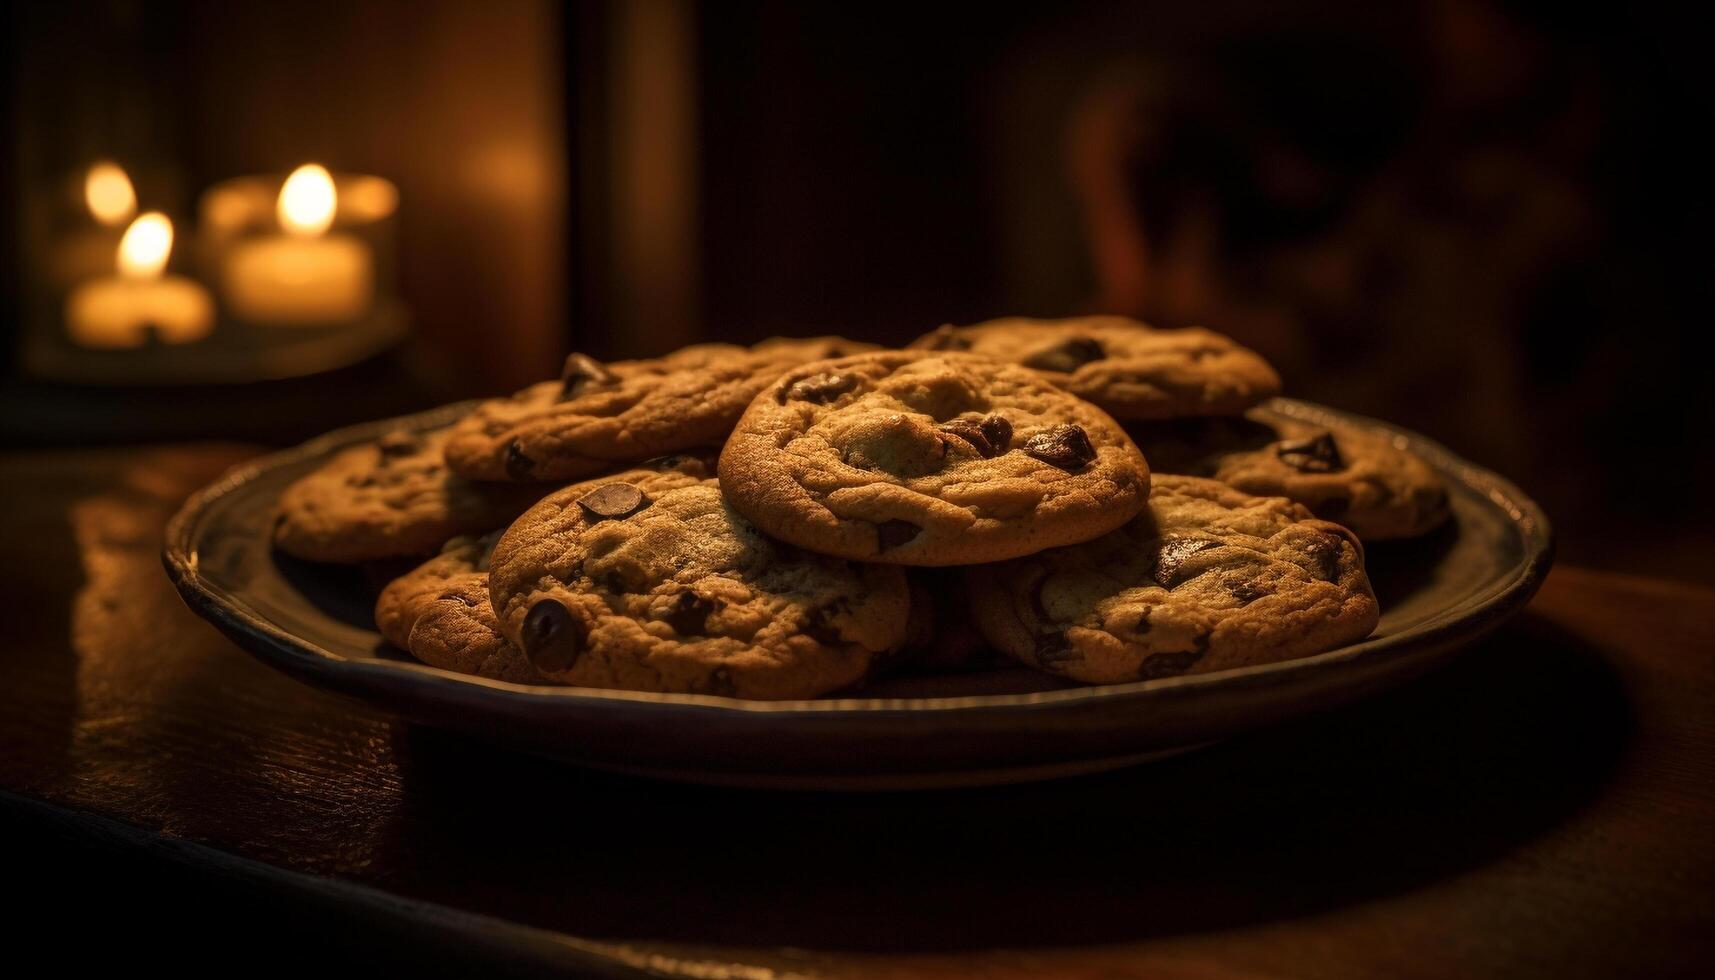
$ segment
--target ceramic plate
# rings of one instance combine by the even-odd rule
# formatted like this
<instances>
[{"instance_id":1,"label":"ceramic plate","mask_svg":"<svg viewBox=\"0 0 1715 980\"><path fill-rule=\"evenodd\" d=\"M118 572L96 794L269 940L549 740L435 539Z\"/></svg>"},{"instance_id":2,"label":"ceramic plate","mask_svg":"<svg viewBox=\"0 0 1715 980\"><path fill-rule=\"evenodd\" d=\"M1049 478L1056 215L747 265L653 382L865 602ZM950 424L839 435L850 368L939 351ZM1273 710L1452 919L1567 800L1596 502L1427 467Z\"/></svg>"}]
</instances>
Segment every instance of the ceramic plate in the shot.
<instances>
[{"instance_id":1,"label":"ceramic plate","mask_svg":"<svg viewBox=\"0 0 1715 980\"><path fill-rule=\"evenodd\" d=\"M382 641L370 616L377 585L358 569L299 562L272 550L269 533L276 501L284 487L341 449L397 426L426 430L446 424L467 409L463 405L345 429L239 467L191 498L167 528L164 565L190 607L264 662L303 681L360 698L410 719L581 765L666 778L714 783L819 788L905 788L1017 781L1113 768L1172 753L1356 699L1422 672L1522 608L1544 578L1552 558L1551 530L1539 508L1506 479L1462 460L1420 435L1303 402L1276 398L1267 410L1333 428L1379 429L1442 473L1449 487L1453 518L1424 540L1368 545L1369 568L1384 612L1371 638L1311 658L1221 672L1106 686L1074 687L1021 668L887 680L848 697L786 702L518 685L458 675L414 662Z\"/></svg>"}]
</instances>

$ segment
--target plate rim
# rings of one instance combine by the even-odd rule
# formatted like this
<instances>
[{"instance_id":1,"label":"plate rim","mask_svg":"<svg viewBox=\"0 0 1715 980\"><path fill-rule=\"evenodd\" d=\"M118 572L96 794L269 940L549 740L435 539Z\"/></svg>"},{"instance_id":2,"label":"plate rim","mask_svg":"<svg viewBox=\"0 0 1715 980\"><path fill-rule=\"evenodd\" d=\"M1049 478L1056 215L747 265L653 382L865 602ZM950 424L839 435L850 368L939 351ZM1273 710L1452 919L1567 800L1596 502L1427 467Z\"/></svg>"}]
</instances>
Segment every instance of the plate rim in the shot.
<instances>
[{"instance_id":1,"label":"plate rim","mask_svg":"<svg viewBox=\"0 0 1715 980\"><path fill-rule=\"evenodd\" d=\"M189 497L166 525L161 559L170 579L189 608L231 636L234 631L266 642L272 654L290 659L312 672L401 682L456 698L477 693L503 695L502 703L566 706L649 705L718 715L804 718L1008 710L1058 709L1171 692L1187 695L1271 685L1283 676L1343 669L1383 657L1399 647L1418 647L1481 631L1469 628L1480 617L1492 625L1512 615L1532 597L1552 566L1555 548L1552 526L1540 506L1506 477L1466 460L1430 438L1377 419L1297 399L1277 397L1262 403L1264 409L1314 424L1354 427L1378 433L1479 494L1504 513L1522 540L1523 557L1510 576L1444 609L1440 621L1385 637L1373 637L1312 656L1200 674L1024 693L882 698L846 697L768 701L699 694L681 694L522 684L461 674L409 660L354 659L328 650L273 623L245 604L242 596L208 581L199 572L194 533L215 503L245 487L267 472L291 466L402 427L422 431L449 424L480 402L475 400L339 428L292 447L247 460ZM273 667L273 658L240 641L238 645Z\"/></svg>"}]
</instances>

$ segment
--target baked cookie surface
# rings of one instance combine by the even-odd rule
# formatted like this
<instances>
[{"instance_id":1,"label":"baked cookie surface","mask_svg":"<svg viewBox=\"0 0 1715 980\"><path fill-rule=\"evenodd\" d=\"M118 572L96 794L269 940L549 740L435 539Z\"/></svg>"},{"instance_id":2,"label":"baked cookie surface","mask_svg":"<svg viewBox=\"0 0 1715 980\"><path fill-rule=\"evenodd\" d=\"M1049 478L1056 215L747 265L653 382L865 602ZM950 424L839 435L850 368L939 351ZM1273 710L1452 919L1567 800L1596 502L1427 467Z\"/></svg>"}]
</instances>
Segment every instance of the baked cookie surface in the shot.
<instances>
[{"instance_id":1,"label":"baked cookie surface","mask_svg":"<svg viewBox=\"0 0 1715 980\"><path fill-rule=\"evenodd\" d=\"M515 646L500 635L488 595L486 567L499 531L481 537L463 536L451 540L436 557L389 584L378 598L375 613L377 625L386 640L432 666L477 676L520 683L548 683Z\"/></svg>"},{"instance_id":2,"label":"baked cookie surface","mask_svg":"<svg viewBox=\"0 0 1715 980\"><path fill-rule=\"evenodd\" d=\"M974 618L990 641L1025 664L1086 683L1114 683L1212 671L1304 657L1364 638L1374 629L1380 613L1364 568L1362 547L1346 528L1315 518L1302 506L1277 497L1253 497L1217 481L1159 474L1153 480L1148 509L1124 527L1097 540L999 564L972 567L966 573Z\"/></svg>"},{"instance_id":3,"label":"baked cookie surface","mask_svg":"<svg viewBox=\"0 0 1715 980\"><path fill-rule=\"evenodd\" d=\"M469 478L494 481L565 480L588 476L623 464L698 446L720 444L755 394L793 364L870 349L874 346L832 337L775 338L748 348L727 344L696 344L660 358L603 364L578 353L567 358L560 380L531 386L508 398L484 402L455 426L445 451L448 465Z\"/></svg>"},{"instance_id":4,"label":"baked cookie surface","mask_svg":"<svg viewBox=\"0 0 1715 980\"><path fill-rule=\"evenodd\" d=\"M914 350L857 355L798 367L784 374L755 398L729 439L720 459L721 486L737 510L769 534L810 550L858 560L917 565L948 565L1000 560L1097 537L1127 521L1143 507L1149 484L1149 465L1117 424L1099 409L1052 386L1028 369L970 355Z\"/></svg>"},{"instance_id":5,"label":"baked cookie surface","mask_svg":"<svg viewBox=\"0 0 1715 980\"><path fill-rule=\"evenodd\" d=\"M772 699L809 698L863 680L876 660L898 649L907 639L910 599L903 570L805 553L766 537L728 505L716 480L684 473L635 470L574 485L551 495L516 521L496 545L489 572L490 597L503 634L519 646L538 670L555 682L578 686Z\"/></svg>"},{"instance_id":6,"label":"baked cookie surface","mask_svg":"<svg viewBox=\"0 0 1715 980\"><path fill-rule=\"evenodd\" d=\"M377 598L374 614L378 630L389 643L401 649L408 649L408 638L417 618L438 593L445 590L447 583L465 575L482 573L486 571L488 557L499 534L495 533L482 536L464 535L448 540L439 554L387 584Z\"/></svg>"},{"instance_id":7,"label":"baked cookie surface","mask_svg":"<svg viewBox=\"0 0 1715 980\"><path fill-rule=\"evenodd\" d=\"M553 488L547 485L474 483L449 471L442 455L449 431L441 430L427 433L393 432L372 443L343 450L319 469L297 480L282 493L274 533L275 545L290 555L312 561L350 563L395 557L433 554L448 540L456 535L485 532L505 524Z\"/></svg>"},{"instance_id":8,"label":"baked cookie surface","mask_svg":"<svg viewBox=\"0 0 1715 980\"><path fill-rule=\"evenodd\" d=\"M1092 402L1120 420L1236 414L1279 392L1282 383L1273 368L1260 356L1223 335L1201 328L1157 329L1121 316L1089 316L1065 319L1003 318L965 327L946 325L912 342L915 348L970 352L1035 369L1058 386Z\"/></svg>"},{"instance_id":9,"label":"baked cookie surface","mask_svg":"<svg viewBox=\"0 0 1715 980\"><path fill-rule=\"evenodd\" d=\"M1374 541L1421 536L1441 524L1449 514L1448 496L1442 480L1427 463L1396 445L1385 434L1348 427L1332 429L1255 410L1240 418L1184 420L1170 423L1134 424L1128 428L1156 471L1213 478L1248 493L1289 498L1308 507L1318 517L1346 525L1364 539Z\"/></svg>"}]
</instances>

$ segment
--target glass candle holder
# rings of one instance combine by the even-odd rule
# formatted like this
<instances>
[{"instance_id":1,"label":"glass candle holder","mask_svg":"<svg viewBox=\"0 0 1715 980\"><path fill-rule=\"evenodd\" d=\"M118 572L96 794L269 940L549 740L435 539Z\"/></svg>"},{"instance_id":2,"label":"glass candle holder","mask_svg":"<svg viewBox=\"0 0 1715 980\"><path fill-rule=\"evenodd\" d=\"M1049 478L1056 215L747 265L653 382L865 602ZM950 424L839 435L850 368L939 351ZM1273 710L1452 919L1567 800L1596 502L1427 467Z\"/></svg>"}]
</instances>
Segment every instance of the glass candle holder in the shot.
<instances>
[{"instance_id":1,"label":"glass candle holder","mask_svg":"<svg viewBox=\"0 0 1715 980\"><path fill-rule=\"evenodd\" d=\"M234 178L211 187L201 196L199 259L208 281L214 284L224 320L242 327L266 330L324 330L363 331L385 322L398 305L395 294L394 223L399 196L393 183L376 176L332 173L311 163L288 175L263 175Z\"/></svg>"}]
</instances>

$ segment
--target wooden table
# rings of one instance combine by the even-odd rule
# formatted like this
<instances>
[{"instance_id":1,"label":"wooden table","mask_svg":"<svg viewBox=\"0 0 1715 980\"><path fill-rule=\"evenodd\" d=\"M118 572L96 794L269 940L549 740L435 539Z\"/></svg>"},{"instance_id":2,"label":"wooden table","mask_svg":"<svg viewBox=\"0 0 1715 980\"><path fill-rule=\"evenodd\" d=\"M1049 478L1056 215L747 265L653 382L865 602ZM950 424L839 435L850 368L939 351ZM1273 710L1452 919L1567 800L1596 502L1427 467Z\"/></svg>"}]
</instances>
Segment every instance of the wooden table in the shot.
<instances>
[{"instance_id":1,"label":"wooden table","mask_svg":"<svg viewBox=\"0 0 1715 980\"><path fill-rule=\"evenodd\" d=\"M74 921L87 930L79 962L217 959L229 940L280 964L405 964L420 972L573 972L740 977L1408 977L1708 975L1715 967L1715 592L1667 582L1559 567L1526 613L1432 677L1363 705L1146 767L1060 782L960 792L844 796L695 789L577 771L410 726L381 712L308 689L256 663L183 608L158 565L161 526L183 497L252 449L197 445L0 456L7 635L0 653L0 832L10 895L34 896L7 918L14 957L35 943L63 954L55 926Z\"/></svg>"}]
</instances>

